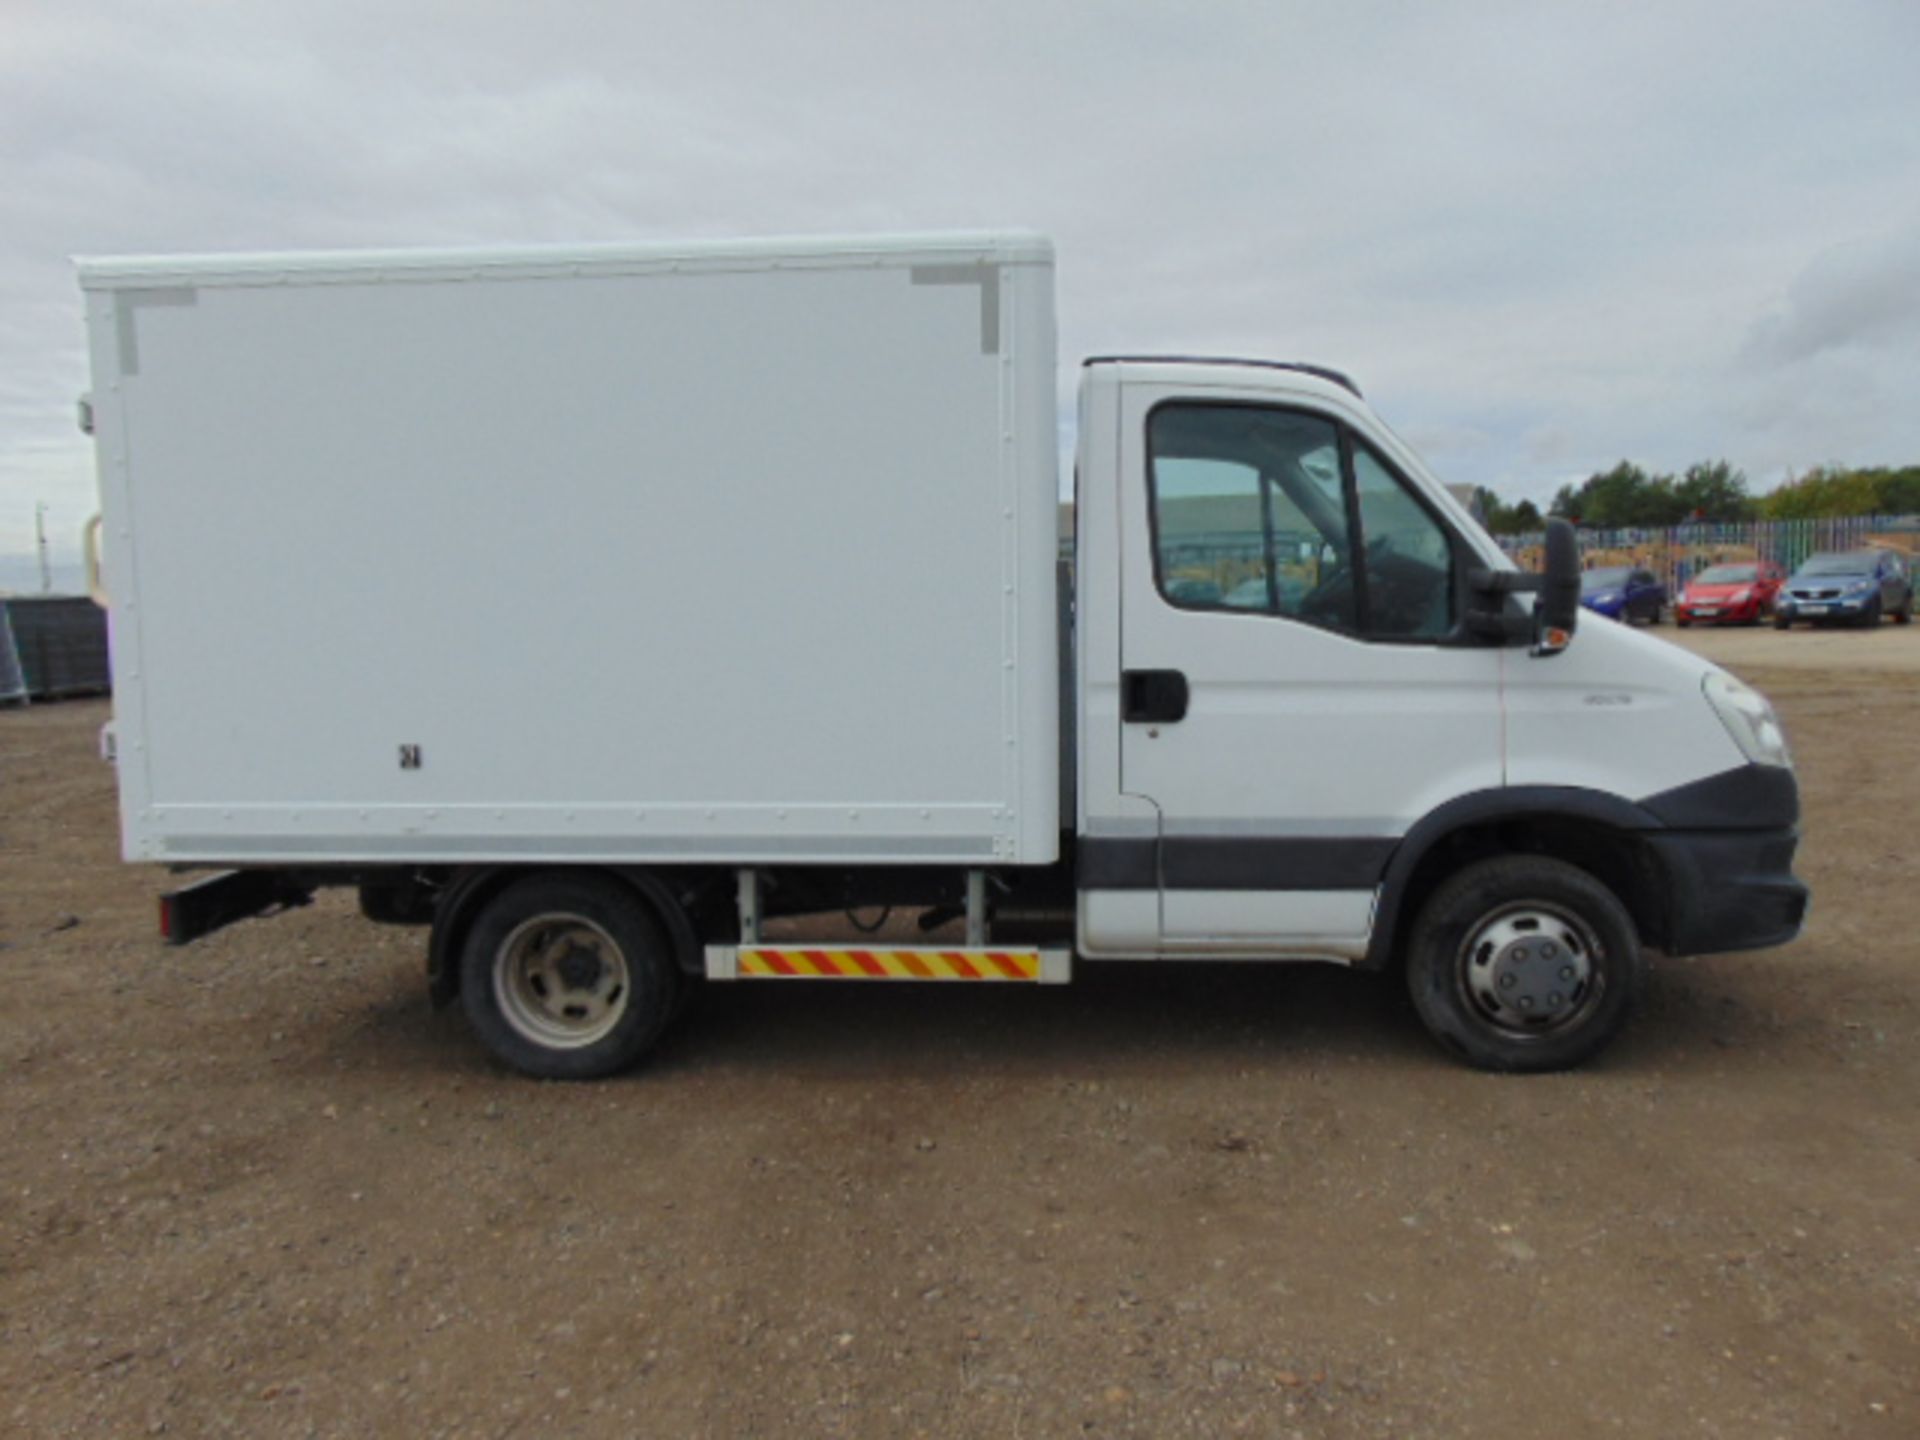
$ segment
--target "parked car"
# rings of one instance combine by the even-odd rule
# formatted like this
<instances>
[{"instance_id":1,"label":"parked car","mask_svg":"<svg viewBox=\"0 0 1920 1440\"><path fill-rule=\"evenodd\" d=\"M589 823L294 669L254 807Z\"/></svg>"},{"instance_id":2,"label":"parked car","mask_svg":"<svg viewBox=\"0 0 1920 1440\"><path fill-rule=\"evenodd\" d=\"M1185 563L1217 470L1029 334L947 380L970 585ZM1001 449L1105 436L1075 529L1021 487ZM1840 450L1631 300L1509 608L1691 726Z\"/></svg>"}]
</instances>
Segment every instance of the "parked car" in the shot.
<instances>
[{"instance_id":1,"label":"parked car","mask_svg":"<svg viewBox=\"0 0 1920 1440\"><path fill-rule=\"evenodd\" d=\"M1775 629L1788 629L1797 619L1811 623L1846 622L1864 626L1876 626L1883 614L1891 614L1898 624L1911 623L1914 611L1913 580L1901 556L1886 550L1818 553L1805 560L1787 581L1777 598L1774 615Z\"/></svg>"},{"instance_id":2,"label":"parked car","mask_svg":"<svg viewBox=\"0 0 1920 1440\"><path fill-rule=\"evenodd\" d=\"M1715 564L1689 580L1674 606L1675 623L1684 629L1696 620L1706 623L1757 623L1772 615L1776 598L1786 576L1782 567L1771 562Z\"/></svg>"},{"instance_id":3,"label":"parked car","mask_svg":"<svg viewBox=\"0 0 1920 1440\"><path fill-rule=\"evenodd\" d=\"M1637 620L1658 624L1667 599L1666 587L1651 570L1639 567L1606 567L1587 571L1582 574L1581 605L1595 613L1631 624Z\"/></svg>"}]
</instances>

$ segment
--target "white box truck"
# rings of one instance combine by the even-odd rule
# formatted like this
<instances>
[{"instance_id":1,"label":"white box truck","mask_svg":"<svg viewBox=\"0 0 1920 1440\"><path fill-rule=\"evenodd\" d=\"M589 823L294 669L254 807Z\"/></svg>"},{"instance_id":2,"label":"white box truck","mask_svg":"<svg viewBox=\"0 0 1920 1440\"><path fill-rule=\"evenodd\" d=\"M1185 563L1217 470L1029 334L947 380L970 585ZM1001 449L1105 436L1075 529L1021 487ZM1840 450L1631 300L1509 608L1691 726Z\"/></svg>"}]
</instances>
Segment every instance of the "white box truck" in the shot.
<instances>
[{"instance_id":1,"label":"white box truck","mask_svg":"<svg viewBox=\"0 0 1920 1440\"><path fill-rule=\"evenodd\" d=\"M162 899L162 933L175 944L345 884L373 920L429 924L429 983L504 1061L540 1076L599 1076L639 1059L698 978L1060 982L1077 960L1304 959L1403 971L1428 1027L1465 1060L1505 1070L1562 1067L1594 1054L1627 1018L1651 948L1684 953L1775 945L1797 933L1808 897L1791 872L1799 805L1785 740L1765 700L1707 662L1619 625L1575 626L1578 555L1564 526L1550 533L1545 576L1522 575L1338 373L1308 365L1179 357L1094 358L1081 369L1072 565L1060 560L1052 248L1027 234L544 249L82 260L102 504L101 565L112 608L116 746L125 857L215 872ZM842 911L905 905L966 928L963 944L850 944Z\"/></svg>"}]
</instances>

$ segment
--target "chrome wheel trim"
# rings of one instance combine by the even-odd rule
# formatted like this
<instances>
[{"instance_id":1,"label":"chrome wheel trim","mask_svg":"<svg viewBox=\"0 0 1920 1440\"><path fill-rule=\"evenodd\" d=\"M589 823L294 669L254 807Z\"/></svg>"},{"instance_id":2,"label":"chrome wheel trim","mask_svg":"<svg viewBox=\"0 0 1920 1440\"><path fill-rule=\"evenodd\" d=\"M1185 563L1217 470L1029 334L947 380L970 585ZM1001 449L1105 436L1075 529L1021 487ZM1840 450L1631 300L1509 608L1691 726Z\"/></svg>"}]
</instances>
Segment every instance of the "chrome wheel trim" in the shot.
<instances>
[{"instance_id":1,"label":"chrome wheel trim","mask_svg":"<svg viewBox=\"0 0 1920 1440\"><path fill-rule=\"evenodd\" d=\"M594 1044L610 1033L626 1014L631 998L631 973L623 950L601 925L577 913L553 912L529 918L514 928L496 949L493 966L493 990L499 1012L513 1030L535 1044L554 1049L576 1049Z\"/></svg>"},{"instance_id":2,"label":"chrome wheel trim","mask_svg":"<svg viewBox=\"0 0 1920 1440\"><path fill-rule=\"evenodd\" d=\"M1566 908L1538 901L1523 901L1498 908L1471 927L1456 956L1456 984L1461 1000L1478 1019L1508 1038L1533 1041L1564 1033L1583 1023L1598 1005L1605 989L1605 949L1593 927Z\"/></svg>"}]
</instances>

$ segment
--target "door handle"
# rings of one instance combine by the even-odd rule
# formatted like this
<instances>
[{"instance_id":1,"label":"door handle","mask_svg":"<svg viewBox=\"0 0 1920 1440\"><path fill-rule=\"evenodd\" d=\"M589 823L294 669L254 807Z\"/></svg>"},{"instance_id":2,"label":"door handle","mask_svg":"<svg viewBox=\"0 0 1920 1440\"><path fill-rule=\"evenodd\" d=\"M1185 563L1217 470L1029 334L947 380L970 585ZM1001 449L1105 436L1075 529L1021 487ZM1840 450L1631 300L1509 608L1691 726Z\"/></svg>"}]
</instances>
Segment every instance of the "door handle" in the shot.
<instances>
[{"instance_id":1,"label":"door handle","mask_svg":"<svg viewBox=\"0 0 1920 1440\"><path fill-rule=\"evenodd\" d=\"M1176 670L1125 670L1122 675L1122 719L1129 723L1172 723L1183 719L1189 708L1189 687L1185 674Z\"/></svg>"}]
</instances>

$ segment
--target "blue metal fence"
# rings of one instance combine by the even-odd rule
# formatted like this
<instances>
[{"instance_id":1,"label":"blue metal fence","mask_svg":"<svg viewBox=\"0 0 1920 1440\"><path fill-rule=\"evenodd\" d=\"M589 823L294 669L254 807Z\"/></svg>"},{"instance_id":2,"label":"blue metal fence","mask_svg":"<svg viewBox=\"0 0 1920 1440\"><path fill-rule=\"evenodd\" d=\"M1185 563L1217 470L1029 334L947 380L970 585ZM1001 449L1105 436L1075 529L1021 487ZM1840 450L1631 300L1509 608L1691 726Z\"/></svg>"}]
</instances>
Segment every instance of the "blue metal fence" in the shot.
<instances>
[{"instance_id":1,"label":"blue metal fence","mask_svg":"<svg viewBox=\"0 0 1920 1440\"><path fill-rule=\"evenodd\" d=\"M1920 516L1858 516L1815 519L1692 524L1662 528L1579 529L1581 553L1626 552L1634 563L1654 569L1674 592L1702 568L1725 560L1750 558L1774 561L1790 571L1815 552L1852 550L1897 536L1920 538ZM1535 563L1544 536L1538 533L1497 538L1506 553Z\"/></svg>"}]
</instances>

